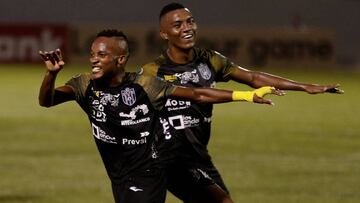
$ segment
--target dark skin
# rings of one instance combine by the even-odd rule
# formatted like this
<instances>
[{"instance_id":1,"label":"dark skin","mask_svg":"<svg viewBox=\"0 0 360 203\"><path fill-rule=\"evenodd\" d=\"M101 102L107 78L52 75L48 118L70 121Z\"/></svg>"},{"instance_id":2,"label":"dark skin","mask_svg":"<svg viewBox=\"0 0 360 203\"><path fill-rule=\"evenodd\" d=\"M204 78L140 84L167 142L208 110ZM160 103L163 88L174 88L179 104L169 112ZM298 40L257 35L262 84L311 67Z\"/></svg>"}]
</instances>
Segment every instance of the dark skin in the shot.
<instances>
[{"instance_id":1,"label":"dark skin","mask_svg":"<svg viewBox=\"0 0 360 203\"><path fill-rule=\"evenodd\" d=\"M93 41L91 48L91 55L90 60L92 67L92 78L96 83L97 85L105 87L113 87L121 84L125 73L125 67L128 55L127 50L128 50L127 45L124 41L114 37L98 37ZM39 95L39 105L46 107L50 107L71 100L75 100L75 93L72 87L65 85L55 88L55 84L56 76L63 67L64 63L60 50L58 48L56 51L46 52L40 51L39 53L45 62L47 70L40 88ZM207 88L191 88L177 87L171 96L191 100L200 103L220 103L232 101L232 91ZM269 100L265 99L254 94L254 102L262 104L274 104ZM282 96L285 92L273 88L271 94Z\"/></svg>"},{"instance_id":2,"label":"dark skin","mask_svg":"<svg viewBox=\"0 0 360 203\"><path fill-rule=\"evenodd\" d=\"M178 9L165 14L160 20L160 35L162 39L167 40L168 48L167 53L171 60L179 64L186 64L192 61L194 56L194 52L193 47L195 46L196 40L197 25L191 13L188 9ZM272 86L278 89L287 90L304 91L311 94L326 93L324 92L341 94L345 92L339 88L339 84L322 85L302 83L266 73L262 72L248 70L239 66L231 75L231 79L239 83L242 83L254 88L258 88L264 86Z\"/></svg>"},{"instance_id":3,"label":"dark skin","mask_svg":"<svg viewBox=\"0 0 360 203\"><path fill-rule=\"evenodd\" d=\"M191 12L186 8L184 9L179 9L166 13L160 20L160 36L162 39L167 41L167 55L172 61L178 64L187 64L193 61L194 55L194 47L196 43L197 25ZM254 88L258 88L264 86L272 86L278 89L285 90L303 91L310 94L327 93L332 93L341 94L345 92L339 88L339 84L322 85L314 84L309 84L298 82L277 76L262 72L248 70L239 66L229 77L235 82L242 83ZM217 202L230 203L234 201L219 187L211 186L206 193L211 195L211 199L195 199L191 202ZM203 197L208 196L204 194Z\"/></svg>"},{"instance_id":4,"label":"dark skin","mask_svg":"<svg viewBox=\"0 0 360 203\"><path fill-rule=\"evenodd\" d=\"M128 50L128 46L125 41L118 37L98 37L93 41L91 48L91 54L90 58L92 79L96 84L97 86L108 87L114 87L121 84L125 75L125 67L129 55ZM70 86L64 85L55 88L55 82L57 75L62 69L65 63L62 56L61 52L58 48L57 50L48 52L39 51L40 56L43 58L47 69L39 92L39 104L44 107L50 107L71 100L75 100L75 90ZM214 89L210 88L191 88L177 87L171 96L194 101L200 103L220 103L232 101L232 91ZM269 100L265 99L254 94L253 99L255 103L266 104L274 104ZM268 94L283 95L283 91L272 88ZM210 193L213 194L215 199L222 199L222 193ZM211 186L209 190L218 190L218 186Z\"/></svg>"}]
</instances>

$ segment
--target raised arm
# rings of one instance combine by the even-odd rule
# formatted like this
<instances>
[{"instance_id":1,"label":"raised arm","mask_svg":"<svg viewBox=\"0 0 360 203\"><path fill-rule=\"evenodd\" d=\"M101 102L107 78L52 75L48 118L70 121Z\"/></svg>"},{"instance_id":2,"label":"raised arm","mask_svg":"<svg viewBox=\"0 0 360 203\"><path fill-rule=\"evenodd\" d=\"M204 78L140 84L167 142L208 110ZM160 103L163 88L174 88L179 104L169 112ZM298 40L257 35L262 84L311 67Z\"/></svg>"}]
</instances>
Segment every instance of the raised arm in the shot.
<instances>
[{"instance_id":1,"label":"raised arm","mask_svg":"<svg viewBox=\"0 0 360 203\"><path fill-rule=\"evenodd\" d=\"M278 89L285 90L304 91L311 94L326 93L324 92L341 94L345 92L339 88L341 86L338 84L322 85L314 84L310 84L302 83L291 80L277 76L262 72L246 70L246 69L239 67L231 73L231 79L240 83L243 83L255 88L258 88L264 86L272 86Z\"/></svg>"},{"instance_id":2,"label":"raised arm","mask_svg":"<svg viewBox=\"0 0 360 203\"><path fill-rule=\"evenodd\" d=\"M55 81L58 73L63 67L64 63L61 52L58 48L56 51L47 52L39 51L40 55L44 61L47 69L43 80L40 89L38 98L40 106L46 107L50 107L70 100L74 100L75 98L74 90L69 86L62 86L55 88Z\"/></svg>"},{"instance_id":3,"label":"raised arm","mask_svg":"<svg viewBox=\"0 0 360 203\"><path fill-rule=\"evenodd\" d=\"M268 104L273 105L272 101L262 98L268 94L274 94L280 96L284 95L283 91L268 86L257 89L253 91L235 91L223 90L211 88L196 88L176 87L175 91L170 95L178 98L186 99L194 101L198 103L222 103L234 101L245 101L263 104Z\"/></svg>"}]
</instances>

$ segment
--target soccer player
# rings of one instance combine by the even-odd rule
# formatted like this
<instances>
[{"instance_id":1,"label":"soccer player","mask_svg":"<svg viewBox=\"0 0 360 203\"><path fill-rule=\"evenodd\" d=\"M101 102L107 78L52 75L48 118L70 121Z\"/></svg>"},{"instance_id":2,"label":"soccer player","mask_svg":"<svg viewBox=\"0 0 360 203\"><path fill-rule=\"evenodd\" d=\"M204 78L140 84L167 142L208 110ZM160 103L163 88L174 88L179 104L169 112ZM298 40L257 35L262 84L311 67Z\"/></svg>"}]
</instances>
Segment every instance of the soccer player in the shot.
<instances>
[{"instance_id":1,"label":"soccer player","mask_svg":"<svg viewBox=\"0 0 360 203\"><path fill-rule=\"evenodd\" d=\"M133 73L125 72L125 66L129 56L128 39L122 32L115 30L104 30L98 34L92 44L90 60L92 69L90 73L85 73L74 76L64 85L55 88L55 81L58 73L63 67L64 63L60 50L48 52L39 52L45 62L47 70L39 91L39 102L41 106L50 107L71 100L75 100L88 116L95 141L108 175L111 181L114 198L116 203L160 203L165 201L166 185L162 162L158 160L160 146L157 141L167 139L162 132L167 131L166 136L171 136L168 131L164 130L165 123L160 120L157 112L164 106L165 98L169 96L195 101L201 103L217 103L237 100L242 101L246 100L266 104L273 104L270 100L262 98L266 94L283 95L282 91L269 87L260 88L252 92L230 91L205 88L189 88L177 87L153 77Z\"/></svg>"},{"instance_id":2,"label":"soccer player","mask_svg":"<svg viewBox=\"0 0 360 203\"><path fill-rule=\"evenodd\" d=\"M156 76L174 84L189 87L213 87L216 82L226 82L230 80L245 84L251 87L256 88L264 86L273 86L278 89L289 90L304 91L311 94L323 93L327 92L334 93L343 93L338 84L328 85L305 84L269 74L245 69L233 63L226 57L215 51L196 47L197 24L189 9L178 3L170 3L162 8L159 18L160 30L160 37L167 42L167 49L154 61L143 66L143 70L145 74ZM181 156L192 157L200 157L200 161L195 161L194 165L210 178L228 194L228 191L219 173L215 167L207 150L207 146L210 138L210 134L212 111L212 104L199 104L174 98L169 98L163 113L171 124L178 130L186 134L187 141L178 144L183 146L184 151ZM203 199L209 196L194 188L189 186L189 179L182 168L177 165L169 172L169 183L168 188L173 194L185 202L211 202ZM228 202L232 201L229 195L224 200Z\"/></svg>"}]
</instances>

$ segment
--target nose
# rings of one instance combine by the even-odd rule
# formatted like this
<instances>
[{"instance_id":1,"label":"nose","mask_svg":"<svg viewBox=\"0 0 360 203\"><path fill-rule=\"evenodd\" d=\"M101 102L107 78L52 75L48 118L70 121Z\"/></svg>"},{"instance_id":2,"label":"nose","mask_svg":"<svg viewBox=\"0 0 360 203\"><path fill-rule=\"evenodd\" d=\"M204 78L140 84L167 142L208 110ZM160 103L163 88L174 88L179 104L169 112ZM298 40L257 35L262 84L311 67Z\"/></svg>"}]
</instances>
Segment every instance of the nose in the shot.
<instances>
[{"instance_id":1,"label":"nose","mask_svg":"<svg viewBox=\"0 0 360 203\"><path fill-rule=\"evenodd\" d=\"M183 32L195 31L197 28L197 26L195 22L187 22L183 24Z\"/></svg>"},{"instance_id":2,"label":"nose","mask_svg":"<svg viewBox=\"0 0 360 203\"><path fill-rule=\"evenodd\" d=\"M192 25L188 23L184 23L183 29L184 31L188 31L192 29Z\"/></svg>"},{"instance_id":3,"label":"nose","mask_svg":"<svg viewBox=\"0 0 360 203\"><path fill-rule=\"evenodd\" d=\"M98 57L94 56L90 56L90 58L89 59L92 64L94 64L98 62L98 60L99 62Z\"/></svg>"}]
</instances>

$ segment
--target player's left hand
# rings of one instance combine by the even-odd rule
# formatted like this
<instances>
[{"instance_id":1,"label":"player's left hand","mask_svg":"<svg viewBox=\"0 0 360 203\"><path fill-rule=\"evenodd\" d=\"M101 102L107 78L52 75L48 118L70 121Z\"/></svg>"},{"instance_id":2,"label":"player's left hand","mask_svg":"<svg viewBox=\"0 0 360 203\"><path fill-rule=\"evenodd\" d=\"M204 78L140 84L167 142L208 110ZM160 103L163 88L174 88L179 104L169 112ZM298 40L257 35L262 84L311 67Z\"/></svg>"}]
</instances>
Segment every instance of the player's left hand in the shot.
<instances>
[{"instance_id":1,"label":"player's left hand","mask_svg":"<svg viewBox=\"0 0 360 203\"><path fill-rule=\"evenodd\" d=\"M338 84L333 84L329 85L312 85L305 88L306 92L309 92L307 93L311 94L326 93L324 92L330 93L343 94L344 92L343 90L339 88L341 86Z\"/></svg>"}]
</instances>

